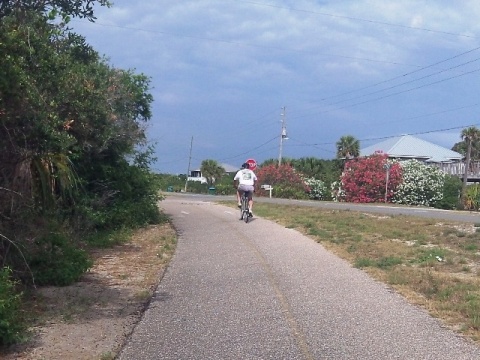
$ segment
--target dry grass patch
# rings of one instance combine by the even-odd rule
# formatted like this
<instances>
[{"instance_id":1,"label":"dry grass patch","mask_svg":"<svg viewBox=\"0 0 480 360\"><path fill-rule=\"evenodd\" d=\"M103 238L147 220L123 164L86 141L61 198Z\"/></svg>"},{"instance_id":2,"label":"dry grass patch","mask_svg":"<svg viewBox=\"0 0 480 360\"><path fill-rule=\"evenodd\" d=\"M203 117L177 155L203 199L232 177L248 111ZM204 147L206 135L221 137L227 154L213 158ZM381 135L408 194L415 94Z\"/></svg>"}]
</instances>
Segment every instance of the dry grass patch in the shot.
<instances>
[{"instance_id":1,"label":"dry grass patch","mask_svg":"<svg viewBox=\"0 0 480 360\"><path fill-rule=\"evenodd\" d=\"M258 215L275 221L289 228L295 228L315 240L334 253L367 272L374 278L389 285L404 296L407 300L428 310L432 316L436 317L455 330L469 336L476 341L480 341L480 278L479 274L480 254L480 233L475 225L462 223L440 222L436 220L404 216L377 215L346 210L346 211L318 209L296 206L283 206L256 202L255 211Z\"/></svg>"}]
</instances>

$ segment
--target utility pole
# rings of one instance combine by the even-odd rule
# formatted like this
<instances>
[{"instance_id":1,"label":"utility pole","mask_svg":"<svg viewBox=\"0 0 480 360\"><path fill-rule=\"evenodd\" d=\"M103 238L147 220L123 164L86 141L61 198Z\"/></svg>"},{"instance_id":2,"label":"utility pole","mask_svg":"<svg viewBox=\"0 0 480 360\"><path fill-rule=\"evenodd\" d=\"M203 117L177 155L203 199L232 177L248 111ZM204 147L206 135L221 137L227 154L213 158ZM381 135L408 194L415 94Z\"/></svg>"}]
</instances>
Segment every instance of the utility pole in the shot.
<instances>
[{"instance_id":1,"label":"utility pole","mask_svg":"<svg viewBox=\"0 0 480 360\"><path fill-rule=\"evenodd\" d=\"M192 155L193 139L193 135L191 139L190 152L188 165L188 169L187 171L185 184L184 191L187 192L188 177L189 177L191 162Z\"/></svg>"},{"instance_id":2,"label":"utility pole","mask_svg":"<svg viewBox=\"0 0 480 360\"><path fill-rule=\"evenodd\" d=\"M278 162L278 166L282 165L281 164L282 159L283 141L288 139L286 129L285 123L286 109L285 107L282 108L281 119L281 127L280 142L279 155Z\"/></svg>"}]
</instances>

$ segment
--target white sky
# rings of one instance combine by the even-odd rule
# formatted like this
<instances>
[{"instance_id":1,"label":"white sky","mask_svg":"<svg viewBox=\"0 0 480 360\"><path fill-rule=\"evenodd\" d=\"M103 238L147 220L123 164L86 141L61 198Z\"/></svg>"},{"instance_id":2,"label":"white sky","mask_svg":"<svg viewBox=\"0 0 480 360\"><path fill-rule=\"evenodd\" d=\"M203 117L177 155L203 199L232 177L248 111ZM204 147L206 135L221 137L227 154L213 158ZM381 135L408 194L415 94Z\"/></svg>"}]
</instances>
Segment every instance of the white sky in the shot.
<instances>
[{"instance_id":1,"label":"white sky","mask_svg":"<svg viewBox=\"0 0 480 360\"><path fill-rule=\"evenodd\" d=\"M112 8L96 8L97 23L74 19L70 24L74 31L85 36L88 42L115 67L134 70L150 77L152 82L153 114L148 131L149 140L155 145L158 160L152 168L163 173L187 173L191 139L193 135L191 168L198 168L202 160L208 159L239 166L249 157L259 162L279 156L282 108L286 107L285 122L289 139L283 142L282 156L296 158L309 156L326 159L335 158L335 144L344 134L359 138L362 149L387 137L410 134L449 148L459 141L462 127L480 126L480 1L476 0L397 0L338 0L334 1L292 0L263 0L253 1L231 0L115 0Z\"/></svg>"}]
</instances>

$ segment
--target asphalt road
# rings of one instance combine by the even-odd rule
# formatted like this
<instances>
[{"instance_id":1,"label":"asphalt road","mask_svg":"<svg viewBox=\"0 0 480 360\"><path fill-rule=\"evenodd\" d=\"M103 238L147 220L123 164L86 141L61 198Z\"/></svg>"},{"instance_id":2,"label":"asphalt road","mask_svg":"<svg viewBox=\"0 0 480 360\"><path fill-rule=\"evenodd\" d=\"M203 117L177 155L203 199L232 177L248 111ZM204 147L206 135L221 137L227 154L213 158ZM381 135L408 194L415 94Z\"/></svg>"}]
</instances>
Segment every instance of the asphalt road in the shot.
<instances>
[{"instance_id":1,"label":"asphalt road","mask_svg":"<svg viewBox=\"0 0 480 360\"><path fill-rule=\"evenodd\" d=\"M306 200L295 200L275 198L255 197L256 202L301 206L326 209L339 210L349 210L362 212L377 213L392 215L405 215L461 222L476 223L480 223L480 212L458 211L437 209L424 207L406 206L376 203L370 204L359 204L339 202L316 201ZM233 201L235 196L222 196L195 194L190 194L176 193L171 195L173 196L188 198L192 198L203 201Z\"/></svg>"},{"instance_id":2,"label":"asphalt road","mask_svg":"<svg viewBox=\"0 0 480 360\"><path fill-rule=\"evenodd\" d=\"M176 253L143 317L121 353L119 359L353 359L457 360L480 360L480 348L447 329L421 309L408 304L403 298L327 251L320 245L297 232L260 218L255 218L248 224L238 220L238 210L208 202L209 197L170 196L160 204L171 217L179 235Z\"/></svg>"}]
</instances>

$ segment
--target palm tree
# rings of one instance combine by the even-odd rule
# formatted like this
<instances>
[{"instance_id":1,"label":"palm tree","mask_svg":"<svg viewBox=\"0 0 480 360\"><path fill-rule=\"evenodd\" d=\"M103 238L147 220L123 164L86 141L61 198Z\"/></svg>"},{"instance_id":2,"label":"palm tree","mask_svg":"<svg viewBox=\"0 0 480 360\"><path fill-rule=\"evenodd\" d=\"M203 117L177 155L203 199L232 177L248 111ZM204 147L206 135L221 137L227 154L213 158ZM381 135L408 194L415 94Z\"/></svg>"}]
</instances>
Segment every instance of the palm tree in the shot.
<instances>
[{"instance_id":1,"label":"palm tree","mask_svg":"<svg viewBox=\"0 0 480 360\"><path fill-rule=\"evenodd\" d=\"M466 193L466 187L468 176L468 171L470 167L470 162L472 149L472 145L477 142L480 138L480 130L475 127L468 127L470 128L463 129L461 133L461 138L466 144L467 149L466 153L465 168L463 176L462 193L461 195L462 199L462 203L464 202Z\"/></svg>"},{"instance_id":2,"label":"palm tree","mask_svg":"<svg viewBox=\"0 0 480 360\"><path fill-rule=\"evenodd\" d=\"M350 159L359 156L360 152L360 142L354 137L350 135L346 135L341 137L339 141L338 140L336 144L337 148L337 155L336 155L338 159Z\"/></svg>"},{"instance_id":3,"label":"palm tree","mask_svg":"<svg viewBox=\"0 0 480 360\"><path fill-rule=\"evenodd\" d=\"M219 165L217 161L209 159L202 161L200 169L202 173L202 174L207 180L208 186L212 185L215 181L217 179L221 178L225 173L225 169L220 165Z\"/></svg>"},{"instance_id":4,"label":"palm tree","mask_svg":"<svg viewBox=\"0 0 480 360\"><path fill-rule=\"evenodd\" d=\"M472 161L476 161L480 160L480 141L476 141L471 143L471 149L470 160ZM461 141L456 143L453 145L452 150L457 152L461 154L465 157L466 157L467 151L467 145L465 141Z\"/></svg>"}]
</instances>

